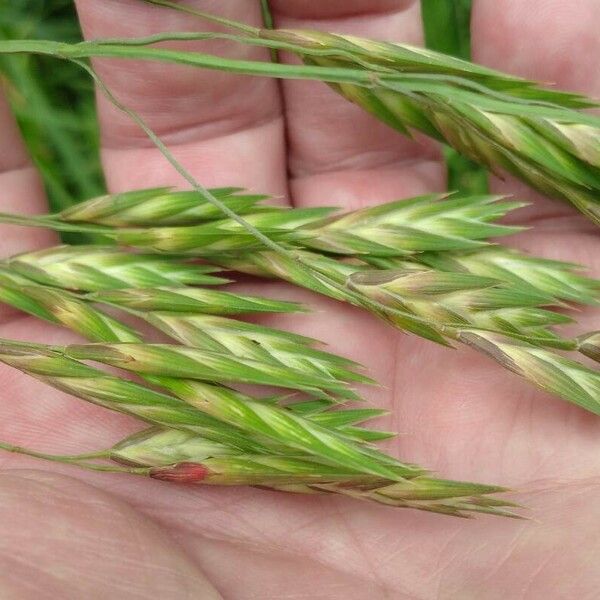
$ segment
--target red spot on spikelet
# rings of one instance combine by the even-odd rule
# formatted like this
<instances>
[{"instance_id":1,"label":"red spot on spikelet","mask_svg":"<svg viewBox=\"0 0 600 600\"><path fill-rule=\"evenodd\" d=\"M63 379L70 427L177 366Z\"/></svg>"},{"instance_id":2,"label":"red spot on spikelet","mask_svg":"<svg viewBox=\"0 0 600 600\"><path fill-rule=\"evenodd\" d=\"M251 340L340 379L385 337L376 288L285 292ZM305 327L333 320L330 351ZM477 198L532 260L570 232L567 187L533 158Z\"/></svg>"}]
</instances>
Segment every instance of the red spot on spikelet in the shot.
<instances>
[{"instance_id":1,"label":"red spot on spikelet","mask_svg":"<svg viewBox=\"0 0 600 600\"><path fill-rule=\"evenodd\" d=\"M164 467L155 467L150 470L150 477L160 480L183 483L194 483L202 481L208 475L209 471L204 465L197 463L183 462L177 464Z\"/></svg>"}]
</instances>

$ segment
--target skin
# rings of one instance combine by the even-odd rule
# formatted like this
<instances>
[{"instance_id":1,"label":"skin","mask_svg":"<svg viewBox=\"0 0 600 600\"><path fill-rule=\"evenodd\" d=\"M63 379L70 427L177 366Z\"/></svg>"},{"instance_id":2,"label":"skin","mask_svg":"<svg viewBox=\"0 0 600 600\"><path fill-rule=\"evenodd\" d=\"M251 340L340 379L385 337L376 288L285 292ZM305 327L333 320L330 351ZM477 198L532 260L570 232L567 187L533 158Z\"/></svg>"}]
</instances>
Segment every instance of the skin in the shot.
<instances>
[{"instance_id":1,"label":"skin","mask_svg":"<svg viewBox=\"0 0 600 600\"><path fill-rule=\"evenodd\" d=\"M336 351L364 363L383 387L367 392L373 403L393 410L379 425L403 433L387 445L389 452L432 468L443 476L508 485L518 490L514 499L528 506L531 520L513 521L487 517L465 520L385 508L337 498L296 497L248 489L193 488L117 475L92 474L10 455L0 456L0 597L5 598L225 598L239 600L284 598L464 600L596 598L600 580L599 419L539 391L470 350L449 351L422 340L397 333L367 315L283 285L260 282L251 291L308 301L317 311L312 315L268 321L323 339ZM336 204L349 209L444 188L444 172L438 148L426 141L411 142L378 123L319 83L267 81L163 65L104 61L95 65L117 96L147 119L186 167L205 185L238 185L278 195L297 206ZM473 19L475 61L600 97L600 75L598 71L600 6L596 0L475 0ZM1 367L0 439L57 452L79 452L107 446L140 427L134 420L79 402L5 367ZM418 2L407 0L272 0L277 26L320 28L417 44L422 42ZM585 263L600 277L600 239L596 230L567 206L540 197L509 179L492 187L534 201L515 218L535 227L509 243L547 257ZM111 191L183 183L141 132L100 98L104 166ZM141 35L162 30L207 29L203 23L131 0L81 0L77 3L86 37ZM46 208L38 176L30 164L4 105L0 105L0 185L3 210L41 212ZM67 333L6 310L1 315L0 336L58 342L71 339ZM3 256L52 243L48 233L3 226L0 250ZM196 1L194 5L247 22L258 22L257 1ZM261 50L212 44L210 50L263 59ZM584 330L600 329L599 316L583 311L580 316Z\"/></svg>"}]
</instances>

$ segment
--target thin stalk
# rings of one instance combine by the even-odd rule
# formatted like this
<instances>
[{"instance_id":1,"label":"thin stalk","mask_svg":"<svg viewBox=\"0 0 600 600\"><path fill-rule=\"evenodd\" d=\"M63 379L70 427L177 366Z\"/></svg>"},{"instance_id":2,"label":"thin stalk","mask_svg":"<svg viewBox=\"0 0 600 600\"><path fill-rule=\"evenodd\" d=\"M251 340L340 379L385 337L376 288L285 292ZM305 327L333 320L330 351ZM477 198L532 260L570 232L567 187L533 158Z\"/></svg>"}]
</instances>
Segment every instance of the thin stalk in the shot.
<instances>
[{"instance_id":1,"label":"thin stalk","mask_svg":"<svg viewBox=\"0 0 600 600\"><path fill-rule=\"evenodd\" d=\"M274 29L274 21L273 17L272 12L269 5L269 0L261 0L261 10L263 19L263 23L266 29Z\"/></svg>"},{"instance_id":2,"label":"thin stalk","mask_svg":"<svg viewBox=\"0 0 600 600\"><path fill-rule=\"evenodd\" d=\"M0 449L8 452L45 460L47 461L73 465L84 469L102 472L131 474L149 476L151 469L147 467L129 467L91 463L85 460L91 458L110 458L110 451L101 451L94 453L78 455L59 455L49 454L4 442L0 442Z\"/></svg>"},{"instance_id":3,"label":"thin stalk","mask_svg":"<svg viewBox=\"0 0 600 600\"><path fill-rule=\"evenodd\" d=\"M184 52L159 48L136 47L133 43L126 45L120 42L113 44L96 43L92 41L68 44L45 40L0 40L0 54L26 54L31 53L52 56L59 59L76 61L83 59L103 57L144 60L155 60L247 75L266 76L284 79L289 78L311 80L316 79L332 83L353 83L370 87L375 84L381 74L371 73L356 69L302 65L291 65L258 61L230 59L197 52ZM168 34L164 39L169 39Z\"/></svg>"},{"instance_id":4,"label":"thin stalk","mask_svg":"<svg viewBox=\"0 0 600 600\"><path fill-rule=\"evenodd\" d=\"M173 2L166 0L145 0L147 3L177 10L202 18L208 21L251 34L257 34L261 29L236 21L232 20L199 10L186 5ZM270 15L268 7L268 2L261 0L263 14Z\"/></svg>"}]
</instances>

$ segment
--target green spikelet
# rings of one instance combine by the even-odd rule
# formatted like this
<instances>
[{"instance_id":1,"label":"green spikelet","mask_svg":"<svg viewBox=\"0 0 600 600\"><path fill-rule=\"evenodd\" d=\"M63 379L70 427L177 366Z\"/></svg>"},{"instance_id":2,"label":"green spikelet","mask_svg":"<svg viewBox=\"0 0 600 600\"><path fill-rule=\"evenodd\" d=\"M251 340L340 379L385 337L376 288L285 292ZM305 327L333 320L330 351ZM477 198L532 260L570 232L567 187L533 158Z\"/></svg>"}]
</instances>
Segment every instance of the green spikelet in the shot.
<instances>
[{"instance_id":1,"label":"green spikelet","mask_svg":"<svg viewBox=\"0 0 600 600\"><path fill-rule=\"evenodd\" d=\"M184 352L178 347L170 350L163 345L120 344L116 345L99 344L59 347L4 341L0 345L0 361L41 379L58 388L95 403L140 416L159 424L186 429L205 424L203 413L207 413L211 422L223 422L239 430L258 435L319 458L331 464L396 481L401 480L399 468L414 474L415 469L365 446L357 444L340 434L282 408L252 399L238 392L199 381L172 378L173 375L183 377L189 375L191 366L190 357L194 356L195 368L192 377L204 377L199 370L198 352ZM177 396L180 400L153 391L131 382L114 377L86 365L73 357L88 359L150 375L155 375L157 383ZM217 370L225 363L218 364L211 364L213 378L219 374ZM235 376L237 380L245 380L244 374ZM178 365L172 364L176 353L178 357Z\"/></svg>"},{"instance_id":2,"label":"green spikelet","mask_svg":"<svg viewBox=\"0 0 600 600\"><path fill-rule=\"evenodd\" d=\"M269 452L267 446L250 438L240 429L233 427L174 397L151 389L136 383L110 375L100 370L58 354L49 347L39 344L30 344L0 340L0 362L20 370L27 374L37 378L54 387L89 402L120 412L132 415L154 424L166 427L186 430L210 439L220 441L246 452Z\"/></svg>"},{"instance_id":3,"label":"green spikelet","mask_svg":"<svg viewBox=\"0 0 600 600\"><path fill-rule=\"evenodd\" d=\"M187 402L232 425L236 424L240 427L255 434L284 444L304 454L312 455L325 462L363 473L396 480L423 471L418 468L400 463L394 459L366 446L357 445L349 439L338 433L283 409L267 404L250 400L239 393L197 382L173 380L170 391Z\"/></svg>"},{"instance_id":4,"label":"green spikelet","mask_svg":"<svg viewBox=\"0 0 600 600\"><path fill-rule=\"evenodd\" d=\"M50 322L60 324L93 341L100 341L109 342L113 341L134 342L140 339L136 331L112 317L96 309L69 292L52 288L47 286L37 285L31 281L19 275L0 268L0 297L1 301L29 314Z\"/></svg>"},{"instance_id":5,"label":"green spikelet","mask_svg":"<svg viewBox=\"0 0 600 600\"><path fill-rule=\"evenodd\" d=\"M600 371L593 370L555 353L493 333L478 331L461 331L458 335L460 340L489 355L505 367L535 383L538 387L576 404L596 414L600 414Z\"/></svg>"},{"instance_id":6,"label":"green spikelet","mask_svg":"<svg viewBox=\"0 0 600 600\"><path fill-rule=\"evenodd\" d=\"M404 256L419 252L445 250L468 250L489 245L486 239L518 232L520 228L496 223L497 219L524 204L492 196L469 196L448 198L444 195L433 194L332 216L333 208L291 209L264 207L243 214L245 221L263 234L281 243L350 256ZM173 192L166 196L153 196L153 190L136 192L136 208L145 209L149 216L156 210L157 220L143 228L120 224L112 227L98 227L94 210L84 210L88 204L94 208L99 201L94 199L70 209L80 211L78 222L66 221L63 214L34 217L0 215L0 220L68 231L96 232L122 245L159 253L177 253L204 257L262 249L261 242L237 222L227 219L190 221L188 225L172 226L161 223L161 215L169 209L169 201L180 194L186 199L191 192ZM98 199L105 205L112 197ZM118 195L113 201L118 204ZM83 220L89 213L89 220ZM144 261L143 255L137 260Z\"/></svg>"},{"instance_id":7,"label":"green spikelet","mask_svg":"<svg viewBox=\"0 0 600 600\"><path fill-rule=\"evenodd\" d=\"M280 330L276 330L231 319L202 316L198 319L189 315L174 313L148 313L141 316L157 317L182 333L191 319L193 325L192 334L195 341L209 350L230 353L233 358L238 354L266 364L271 363L280 368L285 365L284 360L299 372L330 378L334 385L352 382L373 383L370 379L356 372L358 365L346 359L314 349L315 340ZM6 272L3 277L0 271L0 298L19 309L45 320L63 325L91 340L107 342L141 342L139 334L96 308L71 295L46 286L34 285L20 275ZM378 432L351 426L360 421L383 413L375 409L351 409L310 415L311 420L337 430L346 437L361 442L371 442L389 438L394 435L388 432ZM297 402L285 408L299 414L302 406L312 402ZM324 400L320 410L326 410L337 403L332 400ZM262 344L260 351L253 354L246 352L258 344ZM205 336L199 328L204 317L207 332ZM154 384L160 384L160 378L150 376Z\"/></svg>"},{"instance_id":8,"label":"green spikelet","mask_svg":"<svg viewBox=\"0 0 600 600\"><path fill-rule=\"evenodd\" d=\"M199 434L209 440L231 445L239 451L262 454L285 451L295 454L306 452L332 462L348 460L348 467L359 468L364 463L365 472L397 480L399 476L390 472L390 465L395 465L409 473L420 471L412 466L404 465L372 449L355 444L350 437L343 434L343 426L338 432L328 428L329 424L297 415L292 411L255 400L238 392L210 384L167 378L164 371L156 378L156 383L169 388L185 401L130 381L113 376L68 357L60 350L49 346L0 340L0 362L18 369L74 396L110 409L136 416L157 425Z\"/></svg>"},{"instance_id":9,"label":"green spikelet","mask_svg":"<svg viewBox=\"0 0 600 600\"><path fill-rule=\"evenodd\" d=\"M357 395L343 384L328 377L317 375L308 376L307 373L250 359L233 356L229 353L221 353L195 348L169 344L130 343L126 344L100 344L72 345L59 350L75 360L92 360L141 374L190 379L225 382L236 381L242 383L283 387L306 392L320 397L329 398L330 394L350 399L356 399Z\"/></svg>"},{"instance_id":10,"label":"green spikelet","mask_svg":"<svg viewBox=\"0 0 600 600\"><path fill-rule=\"evenodd\" d=\"M168 257L129 253L113 247L95 246L58 246L39 251L18 255L5 261L8 269L38 283L78 291L95 291L111 289L190 285L216 285L229 282L226 279L212 275L218 268L207 265L191 264Z\"/></svg>"},{"instance_id":11,"label":"green spikelet","mask_svg":"<svg viewBox=\"0 0 600 600\"><path fill-rule=\"evenodd\" d=\"M168 188L155 188L102 196L75 205L57 214L57 218L66 222L77 223L89 223L122 227L137 226L171 226L193 224L222 218L222 212L213 205L205 201L196 191L175 191ZM246 193L240 188L211 188L210 193L235 212L241 214L259 210L256 205L269 197L264 195Z\"/></svg>"},{"instance_id":12,"label":"green spikelet","mask_svg":"<svg viewBox=\"0 0 600 600\"><path fill-rule=\"evenodd\" d=\"M388 258L368 258L369 263L380 268L422 268L421 265L444 271L457 272L466 272L485 277L490 277L526 290L532 290L538 295L547 294L549 304L564 301L596 305L600 302L600 280L587 277L581 273L582 267L569 263L530 256L519 251L499 246L494 246L472 252L424 253L411 258L411 262Z\"/></svg>"},{"instance_id":13,"label":"green spikelet","mask_svg":"<svg viewBox=\"0 0 600 600\"><path fill-rule=\"evenodd\" d=\"M186 287L163 287L159 288L141 288L106 290L100 290L85 297L91 301L110 304L139 311L163 311L220 315L228 315L252 313L281 313L304 312L303 307L297 303L276 300L254 296L246 296L217 290Z\"/></svg>"},{"instance_id":14,"label":"green spikelet","mask_svg":"<svg viewBox=\"0 0 600 600\"><path fill-rule=\"evenodd\" d=\"M350 287L387 306L409 311L437 325L442 334L453 336L453 329L471 328L475 327L526 339L532 343L571 350L576 349L576 342L561 338L546 327L571 321L568 317L540 308L547 300L546 296L537 294L533 289L524 290L505 285L497 280L472 274L410 269L400 270L363 271L354 274L347 280Z\"/></svg>"},{"instance_id":15,"label":"green spikelet","mask_svg":"<svg viewBox=\"0 0 600 600\"><path fill-rule=\"evenodd\" d=\"M196 256L209 256L215 253L249 251L263 247L263 243L238 223L227 218L198 225L171 227L152 227L136 229L120 228L105 231L105 234L114 239L117 244L159 252L190 254ZM244 215L245 221L267 236L274 240L284 241L288 239L302 238L309 234L303 233L302 226L317 220L330 213L333 209L320 207L307 209L284 209L264 211Z\"/></svg>"},{"instance_id":16,"label":"green spikelet","mask_svg":"<svg viewBox=\"0 0 600 600\"><path fill-rule=\"evenodd\" d=\"M416 472L402 483L391 482L363 475L357 476L350 471L291 458L243 456L238 452L227 452L227 446L214 444L195 435L181 431L149 429L125 439L110 450L109 454L112 459L129 465L163 467L154 471L155 476L166 479L181 474L183 470L173 466L182 463L202 465L207 469L203 479L196 482L201 483L234 485L241 482L241 478L245 477L245 483L284 489L288 485L307 486L305 490L297 487L293 491L302 492L319 491L353 496L359 499L377 502L393 506L431 510L439 506L441 512L463 516L463 510L510 516L504 509L515 505L507 501L489 498L490 494L506 491L501 487L435 479ZM210 461L213 456L219 457L219 461Z\"/></svg>"},{"instance_id":17,"label":"green spikelet","mask_svg":"<svg viewBox=\"0 0 600 600\"><path fill-rule=\"evenodd\" d=\"M303 243L307 248L343 255L392 256L405 255L432 250L447 250L475 248L488 245L487 238L514 233L520 229L503 225L493 222L521 205L521 203L504 201L494 196L469 196L450 198L440 195L429 195L410 199L395 201L337 216L330 217L303 228L314 234L313 238L304 239Z\"/></svg>"},{"instance_id":18,"label":"green spikelet","mask_svg":"<svg viewBox=\"0 0 600 600\"><path fill-rule=\"evenodd\" d=\"M301 337L283 331L230 319L208 315L187 315L179 313L164 313L157 312L148 314L148 322L183 344L216 352L230 353L241 358L247 358L283 367L287 366L301 372L322 377L331 377L339 381L374 383L368 378L354 371L357 365L346 359L316 349L307 344Z\"/></svg>"},{"instance_id":19,"label":"green spikelet","mask_svg":"<svg viewBox=\"0 0 600 600\"><path fill-rule=\"evenodd\" d=\"M519 506L494 495L508 490L497 486L436 479L420 474L417 467L408 472L411 478L396 482L366 474L358 473L342 466L335 466L299 457L242 453L222 443L212 441L181 431L152 428L129 437L107 450L73 456L53 455L1 442L0 449L51 461L78 466L89 470L135 474L168 482L211 485L251 485L285 492L309 494L339 494L396 507L419 509L459 517L467 517L472 512L482 512L498 516L521 518L509 509ZM110 459L124 466L111 466L96 461Z\"/></svg>"},{"instance_id":20,"label":"green spikelet","mask_svg":"<svg viewBox=\"0 0 600 600\"><path fill-rule=\"evenodd\" d=\"M546 318L542 309L535 309L535 301L527 307L526 301L532 295L501 287L485 286L485 278L468 274L424 272L373 271L357 273L350 278L350 285L381 302L411 310L437 323L441 333L469 345L493 358L506 368L522 376L541 388L600 415L600 372L588 368L579 363L545 349L545 346L571 350L593 352L594 343L572 340L564 340L538 324ZM513 303L516 308L523 305L529 310L517 312L519 321L505 322L507 317L506 307ZM498 322L498 311L502 321ZM473 326L481 328L474 331Z\"/></svg>"},{"instance_id":21,"label":"green spikelet","mask_svg":"<svg viewBox=\"0 0 600 600\"><path fill-rule=\"evenodd\" d=\"M218 257L218 263L228 268L255 275L279 278L304 288L368 310L397 327L443 345L448 345L445 338L434 325L407 311L381 304L363 303L364 295L351 293L350 289L343 288L348 278L365 267L352 264L346 264L329 257L306 251L296 253L304 263L312 267L311 271L299 266L295 260L287 256L270 251L262 251L238 257ZM331 285L333 280L338 286Z\"/></svg>"}]
</instances>

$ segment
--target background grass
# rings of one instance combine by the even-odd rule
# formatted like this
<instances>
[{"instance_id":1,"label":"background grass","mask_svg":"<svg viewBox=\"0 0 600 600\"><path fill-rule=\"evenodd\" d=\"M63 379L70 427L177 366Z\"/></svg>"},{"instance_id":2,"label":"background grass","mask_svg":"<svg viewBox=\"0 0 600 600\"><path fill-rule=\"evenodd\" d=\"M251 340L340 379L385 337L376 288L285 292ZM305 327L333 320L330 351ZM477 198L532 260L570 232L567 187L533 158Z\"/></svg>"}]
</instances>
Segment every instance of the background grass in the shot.
<instances>
[{"instance_id":1,"label":"background grass","mask_svg":"<svg viewBox=\"0 0 600 600\"><path fill-rule=\"evenodd\" d=\"M103 193L104 187L99 157L99 144L92 82L81 69L67 62L44 57L20 55L0 58L0 75L32 157L42 174L52 209L60 209L82 200ZM38 38L74 42L82 39L72 0L19 0L15 2L0 2L0 39Z\"/></svg>"},{"instance_id":2,"label":"background grass","mask_svg":"<svg viewBox=\"0 0 600 600\"><path fill-rule=\"evenodd\" d=\"M472 0L421 0L421 6L426 44L428 48L467 60L471 59L471 43L470 28ZM488 191L488 175L486 170L447 146L444 150L448 172L448 190L466 193L484 193Z\"/></svg>"},{"instance_id":3,"label":"background grass","mask_svg":"<svg viewBox=\"0 0 600 600\"><path fill-rule=\"evenodd\" d=\"M42 174L52 208L58 210L79 201L103 193L105 189L99 158L99 140L94 101L93 87L87 75L74 65L48 58L33 56L0 57L0 74L32 157ZM72 0L0 0L0 39L38 38L75 42L82 38ZM471 0L421 0L425 34L428 47L464 58L470 58L470 36L469 31ZM479 192L487 189L487 173L450 149L446 149L449 189L462 191ZM266 24L271 23L268 0L255 0L261 2Z\"/></svg>"}]
</instances>

